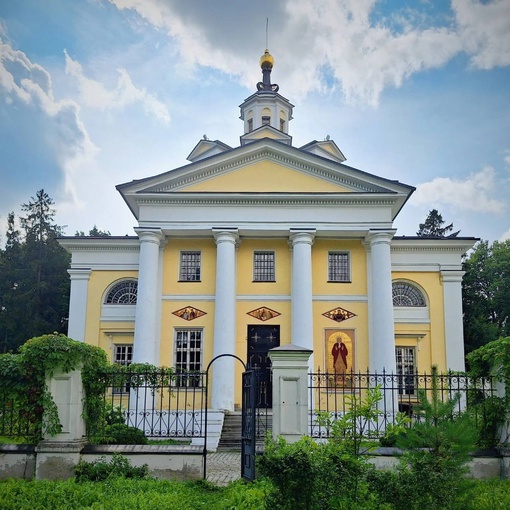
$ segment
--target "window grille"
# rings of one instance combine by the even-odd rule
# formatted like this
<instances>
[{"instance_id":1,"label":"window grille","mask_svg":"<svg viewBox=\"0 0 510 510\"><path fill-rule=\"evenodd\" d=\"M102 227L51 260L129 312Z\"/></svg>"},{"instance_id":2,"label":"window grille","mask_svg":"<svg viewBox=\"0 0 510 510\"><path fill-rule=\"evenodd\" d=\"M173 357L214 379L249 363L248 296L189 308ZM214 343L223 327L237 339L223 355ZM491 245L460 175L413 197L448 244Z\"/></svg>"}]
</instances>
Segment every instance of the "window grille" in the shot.
<instances>
[{"instance_id":1,"label":"window grille","mask_svg":"<svg viewBox=\"0 0 510 510\"><path fill-rule=\"evenodd\" d=\"M398 378L398 390L400 395L415 395L416 363L416 349L413 347L396 347L396 367Z\"/></svg>"},{"instance_id":2,"label":"window grille","mask_svg":"<svg viewBox=\"0 0 510 510\"><path fill-rule=\"evenodd\" d=\"M253 276L253 281L266 281L275 282L275 253L272 251L254 251Z\"/></svg>"},{"instance_id":3,"label":"window grille","mask_svg":"<svg viewBox=\"0 0 510 510\"><path fill-rule=\"evenodd\" d=\"M271 117L269 116L262 116L262 125L270 125Z\"/></svg>"},{"instance_id":4,"label":"window grille","mask_svg":"<svg viewBox=\"0 0 510 510\"><path fill-rule=\"evenodd\" d=\"M177 385L184 387L192 387L199 386L200 380L198 373L201 369L202 359L202 329L197 329L191 330L185 329L176 331L175 350L175 366L177 374ZM190 373L197 372L196 378L188 373Z\"/></svg>"},{"instance_id":5,"label":"window grille","mask_svg":"<svg viewBox=\"0 0 510 510\"><path fill-rule=\"evenodd\" d=\"M248 122L248 132L254 131L253 130L253 119L248 119L247 124Z\"/></svg>"},{"instance_id":6,"label":"window grille","mask_svg":"<svg viewBox=\"0 0 510 510\"><path fill-rule=\"evenodd\" d=\"M179 277L180 281L200 281L201 277L201 252L195 251L181 251L180 270L180 275Z\"/></svg>"},{"instance_id":7,"label":"window grille","mask_svg":"<svg viewBox=\"0 0 510 510\"><path fill-rule=\"evenodd\" d=\"M349 253L345 252L329 252L328 257L328 282L350 282L350 266Z\"/></svg>"},{"instance_id":8,"label":"window grille","mask_svg":"<svg viewBox=\"0 0 510 510\"><path fill-rule=\"evenodd\" d=\"M136 304L137 300L137 280L125 280L118 283L111 288L105 300L105 304L125 304L127 305Z\"/></svg>"},{"instance_id":9,"label":"window grille","mask_svg":"<svg viewBox=\"0 0 510 510\"><path fill-rule=\"evenodd\" d=\"M131 364L132 362L133 345L129 344L121 345L123 344L115 344L114 347L114 363L121 365L127 366ZM129 392L129 385L127 384L122 387L113 387L113 393L125 393Z\"/></svg>"},{"instance_id":10,"label":"window grille","mask_svg":"<svg viewBox=\"0 0 510 510\"><path fill-rule=\"evenodd\" d=\"M419 289L409 283L403 282L394 282L392 286L393 306L418 307L425 307L426 303L423 295Z\"/></svg>"}]
</instances>

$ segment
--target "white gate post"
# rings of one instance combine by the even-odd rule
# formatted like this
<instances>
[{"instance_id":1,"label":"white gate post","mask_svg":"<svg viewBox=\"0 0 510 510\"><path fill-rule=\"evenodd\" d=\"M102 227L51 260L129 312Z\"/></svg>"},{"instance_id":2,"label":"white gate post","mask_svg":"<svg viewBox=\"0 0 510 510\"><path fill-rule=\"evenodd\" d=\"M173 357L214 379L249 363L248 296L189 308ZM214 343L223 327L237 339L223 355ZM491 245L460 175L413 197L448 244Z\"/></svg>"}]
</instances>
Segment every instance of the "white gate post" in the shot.
<instances>
[{"instance_id":1,"label":"white gate post","mask_svg":"<svg viewBox=\"0 0 510 510\"><path fill-rule=\"evenodd\" d=\"M65 479L73 477L73 468L78 464L81 452L86 442L86 431L83 416L83 390L81 370L74 370L67 373L57 368L51 377L46 376L46 383L57 408L59 420L62 427L61 432L53 436L46 433L43 437L43 441L36 448L37 455L36 460L36 479Z\"/></svg>"},{"instance_id":2,"label":"white gate post","mask_svg":"<svg viewBox=\"0 0 510 510\"><path fill-rule=\"evenodd\" d=\"M313 352L312 350L290 344L270 349L268 354L272 363L273 385L273 438L280 436L290 443L298 441L302 437L308 434L308 427L309 423L308 416L308 361Z\"/></svg>"}]
</instances>

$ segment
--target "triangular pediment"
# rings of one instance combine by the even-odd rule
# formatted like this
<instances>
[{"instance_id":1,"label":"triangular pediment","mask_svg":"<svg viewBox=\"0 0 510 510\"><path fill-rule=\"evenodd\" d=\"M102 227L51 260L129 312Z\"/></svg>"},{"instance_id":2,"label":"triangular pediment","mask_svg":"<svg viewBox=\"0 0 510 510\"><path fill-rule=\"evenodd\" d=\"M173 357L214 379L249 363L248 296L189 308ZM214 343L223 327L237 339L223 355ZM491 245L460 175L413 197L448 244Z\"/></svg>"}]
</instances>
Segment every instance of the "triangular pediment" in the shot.
<instances>
[{"instance_id":1,"label":"triangular pediment","mask_svg":"<svg viewBox=\"0 0 510 510\"><path fill-rule=\"evenodd\" d=\"M210 157L215 155L226 151L231 150L231 147L218 140L212 141L207 139L204 134L204 139L200 140L190 154L188 155L187 160L193 162L199 161L205 158Z\"/></svg>"},{"instance_id":2,"label":"triangular pediment","mask_svg":"<svg viewBox=\"0 0 510 510\"><path fill-rule=\"evenodd\" d=\"M333 140L328 138L323 141L313 141L301 147L301 150L312 153L325 158L342 163L346 160L346 158Z\"/></svg>"},{"instance_id":3,"label":"triangular pediment","mask_svg":"<svg viewBox=\"0 0 510 510\"><path fill-rule=\"evenodd\" d=\"M266 138L272 139L288 145L292 145L292 137L289 135L269 125L264 125L250 132L246 133L240 137L241 145L244 145L259 140Z\"/></svg>"},{"instance_id":4,"label":"triangular pediment","mask_svg":"<svg viewBox=\"0 0 510 510\"><path fill-rule=\"evenodd\" d=\"M353 197L351 201L363 196L363 200L388 200L393 203L392 209L395 215L415 188L361 171L338 162L269 138L263 138L241 146L152 177L116 186L136 216L141 201L154 200L157 194L159 202L165 196L175 196L200 195L200 200L221 200L227 204L235 194L244 196L263 197L277 194L281 197L287 196L293 200L302 196L328 196L327 200L338 200L340 196Z\"/></svg>"},{"instance_id":5,"label":"triangular pediment","mask_svg":"<svg viewBox=\"0 0 510 510\"><path fill-rule=\"evenodd\" d=\"M268 156L251 163L243 165L230 171L181 188L180 192L239 192L243 193L286 192L292 193L311 192L324 192L349 193L353 190L336 182L312 174L295 167L289 166Z\"/></svg>"}]
</instances>

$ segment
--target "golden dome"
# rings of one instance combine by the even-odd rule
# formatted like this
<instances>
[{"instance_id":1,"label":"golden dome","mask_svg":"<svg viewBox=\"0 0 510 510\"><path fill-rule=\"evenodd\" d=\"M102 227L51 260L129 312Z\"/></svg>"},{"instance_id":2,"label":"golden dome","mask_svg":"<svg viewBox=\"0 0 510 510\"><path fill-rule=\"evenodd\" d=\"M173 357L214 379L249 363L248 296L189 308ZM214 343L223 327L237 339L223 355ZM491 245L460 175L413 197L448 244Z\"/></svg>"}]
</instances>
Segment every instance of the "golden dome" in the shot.
<instances>
[{"instance_id":1,"label":"golden dome","mask_svg":"<svg viewBox=\"0 0 510 510\"><path fill-rule=\"evenodd\" d=\"M264 53L261 57L260 60L260 64L261 68L263 68L267 66L271 68L272 68L274 63L274 59L267 49L266 49Z\"/></svg>"}]
</instances>

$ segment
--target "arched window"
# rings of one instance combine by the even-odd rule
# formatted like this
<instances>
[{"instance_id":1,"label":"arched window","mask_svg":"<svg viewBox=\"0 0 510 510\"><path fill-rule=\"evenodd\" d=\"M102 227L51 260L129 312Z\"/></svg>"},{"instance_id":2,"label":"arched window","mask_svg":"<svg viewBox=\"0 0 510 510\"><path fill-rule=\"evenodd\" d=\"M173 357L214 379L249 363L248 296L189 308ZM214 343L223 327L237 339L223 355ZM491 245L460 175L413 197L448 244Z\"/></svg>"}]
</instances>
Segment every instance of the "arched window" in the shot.
<instances>
[{"instance_id":1,"label":"arched window","mask_svg":"<svg viewBox=\"0 0 510 510\"><path fill-rule=\"evenodd\" d=\"M107 295L105 300L105 304L122 304L129 305L136 304L137 300L137 280L124 280L114 285L109 291Z\"/></svg>"},{"instance_id":2,"label":"arched window","mask_svg":"<svg viewBox=\"0 0 510 510\"><path fill-rule=\"evenodd\" d=\"M425 299L421 291L416 287L406 282L393 282L392 288L393 306L410 307L425 307L426 305Z\"/></svg>"}]
</instances>

